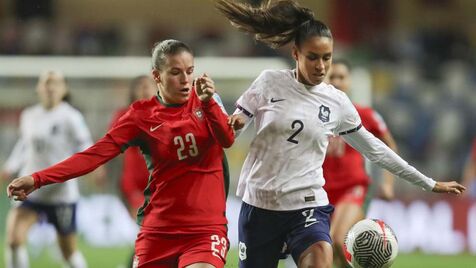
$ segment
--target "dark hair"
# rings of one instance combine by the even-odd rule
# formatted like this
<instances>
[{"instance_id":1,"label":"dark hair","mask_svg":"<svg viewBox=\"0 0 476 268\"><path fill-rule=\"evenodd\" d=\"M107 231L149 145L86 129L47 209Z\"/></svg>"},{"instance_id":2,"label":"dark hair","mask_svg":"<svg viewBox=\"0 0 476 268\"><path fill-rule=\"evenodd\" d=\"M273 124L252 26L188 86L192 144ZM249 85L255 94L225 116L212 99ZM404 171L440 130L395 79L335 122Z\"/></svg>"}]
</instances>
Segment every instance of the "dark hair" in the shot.
<instances>
[{"instance_id":1,"label":"dark hair","mask_svg":"<svg viewBox=\"0 0 476 268\"><path fill-rule=\"evenodd\" d=\"M352 69L352 67L349 61L346 61L348 60L337 58L339 59L333 59L333 63L332 63L333 65L340 64L345 66L349 71L349 73Z\"/></svg>"},{"instance_id":2,"label":"dark hair","mask_svg":"<svg viewBox=\"0 0 476 268\"><path fill-rule=\"evenodd\" d=\"M322 22L314 18L314 14L310 9L299 6L294 0L280 0L272 3L272 0L263 0L261 6L255 7L248 4L231 2L231 0L218 0L215 7L228 18L232 25L240 30L253 35L255 39L264 43L273 48L278 48L292 41L299 47L306 39L315 36L333 38L330 29Z\"/></svg>"},{"instance_id":3,"label":"dark hair","mask_svg":"<svg viewBox=\"0 0 476 268\"><path fill-rule=\"evenodd\" d=\"M135 100L135 91L136 89L141 83L144 79L149 79L149 76L145 75L139 75L141 76L137 76L132 79L129 86L129 97L130 103L132 103L137 100Z\"/></svg>"},{"instance_id":4,"label":"dark hair","mask_svg":"<svg viewBox=\"0 0 476 268\"><path fill-rule=\"evenodd\" d=\"M193 55L191 48L186 44L180 41L172 39L167 39L169 40L164 40L155 44L152 50L152 68L158 70L165 64L166 56L170 55L174 55L179 53L185 51Z\"/></svg>"}]
</instances>

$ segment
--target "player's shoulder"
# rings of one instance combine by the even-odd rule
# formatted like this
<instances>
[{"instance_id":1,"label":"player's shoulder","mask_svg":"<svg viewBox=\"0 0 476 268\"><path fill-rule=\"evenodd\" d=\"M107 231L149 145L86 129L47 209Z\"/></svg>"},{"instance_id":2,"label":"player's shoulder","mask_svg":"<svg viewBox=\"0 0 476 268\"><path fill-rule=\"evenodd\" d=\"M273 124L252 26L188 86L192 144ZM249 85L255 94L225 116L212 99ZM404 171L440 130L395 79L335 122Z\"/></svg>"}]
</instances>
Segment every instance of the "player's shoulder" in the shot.
<instances>
[{"instance_id":1,"label":"player's shoulder","mask_svg":"<svg viewBox=\"0 0 476 268\"><path fill-rule=\"evenodd\" d=\"M70 104L66 102L63 102L59 104L58 109L59 113L63 115L64 116L71 117L82 118L83 116L81 112L76 108Z\"/></svg>"},{"instance_id":2,"label":"player's shoulder","mask_svg":"<svg viewBox=\"0 0 476 268\"><path fill-rule=\"evenodd\" d=\"M138 100L134 102L130 105L128 110L130 111L143 112L149 112L151 109L152 108L157 105L158 99L157 101L157 96L155 96L151 98L146 100Z\"/></svg>"},{"instance_id":3,"label":"player's shoulder","mask_svg":"<svg viewBox=\"0 0 476 268\"><path fill-rule=\"evenodd\" d=\"M33 114L38 113L43 109L41 105L40 104L36 104L27 107L22 110L22 113L21 111L22 116L27 116Z\"/></svg>"},{"instance_id":4,"label":"player's shoulder","mask_svg":"<svg viewBox=\"0 0 476 268\"><path fill-rule=\"evenodd\" d=\"M342 103L343 100L347 100L349 99L348 95L344 92L338 89L332 85L324 82L323 82L318 86L320 87L319 91L324 93L333 99L334 99L340 103Z\"/></svg>"},{"instance_id":5,"label":"player's shoulder","mask_svg":"<svg viewBox=\"0 0 476 268\"><path fill-rule=\"evenodd\" d=\"M276 69L266 69L262 71L258 77L259 80L275 81L287 79L292 79L293 77L293 70L285 69L278 70Z\"/></svg>"}]
</instances>

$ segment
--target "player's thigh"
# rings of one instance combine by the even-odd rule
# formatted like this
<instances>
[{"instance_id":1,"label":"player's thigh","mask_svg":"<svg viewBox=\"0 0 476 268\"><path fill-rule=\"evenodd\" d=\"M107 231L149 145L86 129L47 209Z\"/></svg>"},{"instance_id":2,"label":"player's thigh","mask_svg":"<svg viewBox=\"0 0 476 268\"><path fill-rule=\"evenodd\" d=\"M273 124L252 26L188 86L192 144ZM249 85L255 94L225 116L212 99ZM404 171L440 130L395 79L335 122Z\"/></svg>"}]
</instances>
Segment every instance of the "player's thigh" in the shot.
<instances>
[{"instance_id":1,"label":"player's thigh","mask_svg":"<svg viewBox=\"0 0 476 268\"><path fill-rule=\"evenodd\" d=\"M37 212L31 209L22 207L15 207L10 209L7 216L6 229L6 235L7 243L11 246L17 246L23 244L26 240L28 232L32 225L36 223L38 219L38 215Z\"/></svg>"},{"instance_id":2,"label":"player's thigh","mask_svg":"<svg viewBox=\"0 0 476 268\"><path fill-rule=\"evenodd\" d=\"M335 243L343 244L346 232L351 228L351 226L360 220L364 217L362 206L356 203L343 201L339 203L335 208L334 216L331 222L331 236Z\"/></svg>"},{"instance_id":3,"label":"player's thigh","mask_svg":"<svg viewBox=\"0 0 476 268\"><path fill-rule=\"evenodd\" d=\"M192 264L185 267L187 268L218 268L213 265L206 263L196 263L194 264Z\"/></svg>"},{"instance_id":4,"label":"player's thigh","mask_svg":"<svg viewBox=\"0 0 476 268\"><path fill-rule=\"evenodd\" d=\"M301 255L298 262L298 268L306 268L310 267L319 268L331 268L333 261L333 254L332 245L327 241L320 241L315 243L306 249Z\"/></svg>"},{"instance_id":5,"label":"player's thigh","mask_svg":"<svg viewBox=\"0 0 476 268\"><path fill-rule=\"evenodd\" d=\"M286 241L290 252L296 264L298 264L303 255L311 249L315 245L321 245L322 243L326 243L332 246L332 240L330 234L330 219L335 207L331 205L327 205L325 206L321 206L303 209L296 212L292 222L293 227L287 236Z\"/></svg>"},{"instance_id":6,"label":"player's thigh","mask_svg":"<svg viewBox=\"0 0 476 268\"><path fill-rule=\"evenodd\" d=\"M58 233L58 243L61 251L65 259L69 259L76 250L77 248L77 237L76 233L62 234Z\"/></svg>"},{"instance_id":7,"label":"player's thigh","mask_svg":"<svg viewBox=\"0 0 476 268\"><path fill-rule=\"evenodd\" d=\"M243 268L266 267L277 267L285 239L288 226L289 218L293 216L291 213L265 210L250 205L243 202L240 212L239 219L239 267Z\"/></svg>"}]
</instances>

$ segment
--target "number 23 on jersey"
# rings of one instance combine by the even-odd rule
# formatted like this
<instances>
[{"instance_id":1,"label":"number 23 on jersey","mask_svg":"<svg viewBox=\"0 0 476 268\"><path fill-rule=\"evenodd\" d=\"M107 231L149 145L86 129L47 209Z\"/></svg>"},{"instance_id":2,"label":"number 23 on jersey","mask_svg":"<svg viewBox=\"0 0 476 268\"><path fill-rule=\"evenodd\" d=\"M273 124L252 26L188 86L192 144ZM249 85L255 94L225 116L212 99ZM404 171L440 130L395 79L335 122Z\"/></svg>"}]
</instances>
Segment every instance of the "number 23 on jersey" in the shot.
<instances>
[{"instance_id":1,"label":"number 23 on jersey","mask_svg":"<svg viewBox=\"0 0 476 268\"><path fill-rule=\"evenodd\" d=\"M197 156L199 153L193 133L188 133L183 136L179 135L174 137L174 143L177 147L177 154L178 160L183 160L188 158Z\"/></svg>"}]
</instances>

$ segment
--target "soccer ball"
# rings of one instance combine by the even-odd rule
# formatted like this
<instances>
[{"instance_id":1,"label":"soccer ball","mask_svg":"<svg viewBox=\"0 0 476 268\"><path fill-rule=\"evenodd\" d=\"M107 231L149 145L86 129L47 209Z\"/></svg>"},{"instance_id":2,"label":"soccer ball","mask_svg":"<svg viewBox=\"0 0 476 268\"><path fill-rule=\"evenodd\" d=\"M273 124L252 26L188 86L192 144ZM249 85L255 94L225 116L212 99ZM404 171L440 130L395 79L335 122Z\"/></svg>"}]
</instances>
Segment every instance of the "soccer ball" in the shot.
<instances>
[{"instance_id":1,"label":"soccer ball","mask_svg":"<svg viewBox=\"0 0 476 268\"><path fill-rule=\"evenodd\" d=\"M365 219L355 223L347 233L344 244L344 250L347 261L353 268L387 268L391 266L396 258L398 253L398 241L392 229L381 220L373 219Z\"/></svg>"}]
</instances>

